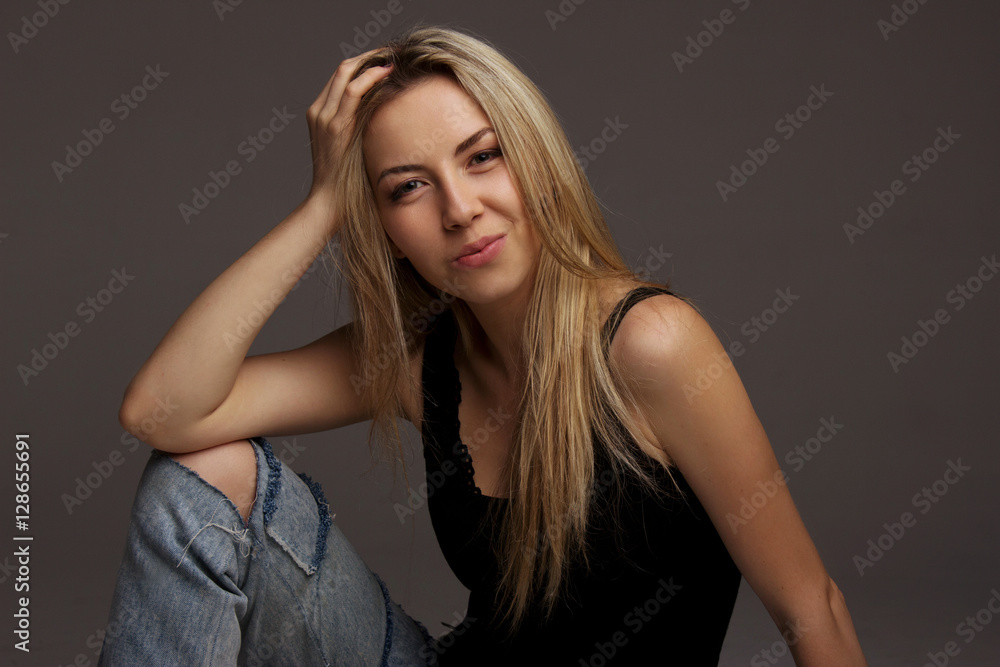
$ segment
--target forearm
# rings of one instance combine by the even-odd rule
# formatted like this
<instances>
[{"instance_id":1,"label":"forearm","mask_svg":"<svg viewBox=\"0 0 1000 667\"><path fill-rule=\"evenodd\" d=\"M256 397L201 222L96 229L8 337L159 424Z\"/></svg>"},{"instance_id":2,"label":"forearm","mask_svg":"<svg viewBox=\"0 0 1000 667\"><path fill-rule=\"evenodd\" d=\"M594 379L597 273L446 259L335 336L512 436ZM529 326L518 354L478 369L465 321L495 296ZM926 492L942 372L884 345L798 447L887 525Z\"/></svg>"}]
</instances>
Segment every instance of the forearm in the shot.
<instances>
[{"instance_id":1,"label":"forearm","mask_svg":"<svg viewBox=\"0 0 1000 667\"><path fill-rule=\"evenodd\" d=\"M172 409L167 420L158 420L156 438L167 438L214 411L229 395L248 350L269 316L310 266L336 231L329 206L317 200L307 199L211 283L187 308L171 327L128 386L123 399L120 416L124 425L138 424L156 408L157 402L169 400Z\"/></svg>"}]
</instances>

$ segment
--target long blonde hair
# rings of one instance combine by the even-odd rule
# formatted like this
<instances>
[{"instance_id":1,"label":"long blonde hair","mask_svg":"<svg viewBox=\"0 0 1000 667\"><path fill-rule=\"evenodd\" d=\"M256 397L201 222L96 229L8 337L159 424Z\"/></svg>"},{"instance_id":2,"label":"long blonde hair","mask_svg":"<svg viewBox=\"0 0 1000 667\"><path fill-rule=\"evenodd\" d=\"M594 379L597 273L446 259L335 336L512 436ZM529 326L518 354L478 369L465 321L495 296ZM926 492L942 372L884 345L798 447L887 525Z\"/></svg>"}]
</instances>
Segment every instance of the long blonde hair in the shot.
<instances>
[{"instance_id":1,"label":"long blonde hair","mask_svg":"<svg viewBox=\"0 0 1000 667\"><path fill-rule=\"evenodd\" d=\"M642 434L628 407L637 404L613 359L606 357L601 338L599 287L607 279L626 280L635 285L666 286L644 280L627 268L562 128L541 92L517 67L484 40L449 28L416 26L386 44L387 51L376 53L359 66L358 73L391 60L395 68L362 99L336 191L343 261L340 273L348 283L355 317L355 350L362 364L359 388L376 408L368 438L386 451L396 445L399 460L403 455L396 418L404 416L399 374L409 377L409 362L428 326L420 313L437 312L450 302L465 350L481 329L464 301L437 290L419 275L407 260L394 257L378 216L373 192L365 171L362 138L376 110L429 75L442 74L450 77L481 106L496 132L502 154L543 246L521 340L525 380L515 413L516 426L506 475L509 485L497 552L501 575L499 600L510 632L514 632L539 597L547 619L561 595L568 567L578 555L587 563L586 534L594 494L595 442L604 447L615 475L632 474L657 495L666 491L635 454L634 443L640 443L669 473L669 459Z\"/></svg>"}]
</instances>

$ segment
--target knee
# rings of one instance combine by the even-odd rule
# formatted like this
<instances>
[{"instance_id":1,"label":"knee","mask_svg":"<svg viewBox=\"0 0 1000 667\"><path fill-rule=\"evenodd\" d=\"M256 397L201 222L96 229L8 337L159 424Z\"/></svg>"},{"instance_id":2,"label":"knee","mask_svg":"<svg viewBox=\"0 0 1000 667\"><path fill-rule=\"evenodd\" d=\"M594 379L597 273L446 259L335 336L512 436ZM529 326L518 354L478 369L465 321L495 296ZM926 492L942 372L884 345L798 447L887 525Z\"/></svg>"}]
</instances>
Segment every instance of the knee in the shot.
<instances>
[{"instance_id":1,"label":"knee","mask_svg":"<svg viewBox=\"0 0 1000 667\"><path fill-rule=\"evenodd\" d=\"M200 477L223 493L236 505L242 518L246 521L250 513L256 496L257 482L257 463L253 445L247 438L193 452L167 454L172 459L197 473Z\"/></svg>"}]
</instances>

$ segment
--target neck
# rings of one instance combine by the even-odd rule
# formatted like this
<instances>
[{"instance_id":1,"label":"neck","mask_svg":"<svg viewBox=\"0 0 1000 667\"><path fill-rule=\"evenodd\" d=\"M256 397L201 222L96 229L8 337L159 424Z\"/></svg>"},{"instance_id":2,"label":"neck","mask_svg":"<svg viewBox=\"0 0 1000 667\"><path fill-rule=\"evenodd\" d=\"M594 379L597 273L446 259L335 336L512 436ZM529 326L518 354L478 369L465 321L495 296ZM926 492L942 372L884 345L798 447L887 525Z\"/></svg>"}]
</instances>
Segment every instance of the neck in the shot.
<instances>
[{"instance_id":1,"label":"neck","mask_svg":"<svg viewBox=\"0 0 1000 667\"><path fill-rule=\"evenodd\" d=\"M521 354L522 340L528 305L533 285L528 283L520 290L501 299L487 303L465 302L474 317L473 329L480 329L474 337L471 354L475 356L473 360L480 368L507 388L517 387L524 381L525 362Z\"/></svg>"},{"instance_id":2,"label":"neck","mask_svg":"<svg viewBox=\"0 0 1000 667\"><path fill-rule=\"evenodd\" d=\"M495 308L493 304L467 304L473 313L482 334L474 343L473 354L477 357L476 361L486 365L493 372L503 379L507 386L513 386L521 373L518 369L522 364L520 352L526 308L523 304L517 311L511 308Z\"/></svg>"}]
</instances>

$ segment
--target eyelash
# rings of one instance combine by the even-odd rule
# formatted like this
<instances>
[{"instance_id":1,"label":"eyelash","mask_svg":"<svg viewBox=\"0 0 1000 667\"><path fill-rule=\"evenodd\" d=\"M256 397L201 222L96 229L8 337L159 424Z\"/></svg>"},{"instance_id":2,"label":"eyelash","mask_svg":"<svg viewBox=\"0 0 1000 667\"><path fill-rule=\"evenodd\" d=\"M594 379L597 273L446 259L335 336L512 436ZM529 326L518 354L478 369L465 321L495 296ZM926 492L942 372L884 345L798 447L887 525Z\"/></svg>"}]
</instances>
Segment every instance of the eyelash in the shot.
<instances>
[{"instance_id":1,"label":"eyelash","mask_svg":"<svg viewBox=\"0 0 1000 667\"><path fill-rule=\"evenodd\" d=\"M405 186L412 183L418 182L418 179L410 179L399 184L390 194L391 201L395 202L399 200L409 192L404 190ZM502 152L500 148L479 151L472 156L474 158L484 155L489 155L494 158L498 157L502 157ZM487 161L475 163L476 164L485 164Z\"/></svg>"}]
</instances>

